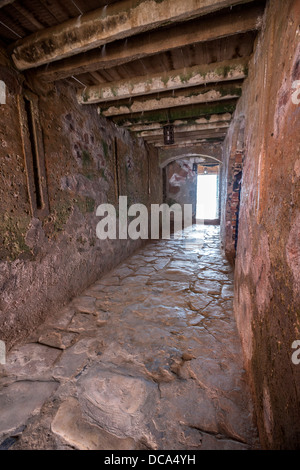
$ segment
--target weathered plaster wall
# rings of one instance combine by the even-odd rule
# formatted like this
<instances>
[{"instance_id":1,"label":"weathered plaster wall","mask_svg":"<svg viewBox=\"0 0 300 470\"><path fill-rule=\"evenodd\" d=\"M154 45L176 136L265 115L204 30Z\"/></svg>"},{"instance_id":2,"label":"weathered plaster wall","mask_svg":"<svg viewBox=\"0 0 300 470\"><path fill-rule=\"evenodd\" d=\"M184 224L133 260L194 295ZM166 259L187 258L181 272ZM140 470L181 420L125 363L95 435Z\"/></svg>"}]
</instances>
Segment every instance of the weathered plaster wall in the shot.
<instances>
[{"instance_id":1,"label":"weathered plaster wall","mask_svg":"<svg viewBox=\"0 0 300 470\"><path fill-rule=\"evenodd\" d=\"M170 205L177 203L183 206L185 204L192 204L193 208L193 215L195 218L196 212L197 184L197 173L193 169L194 159L182 159L170 163L166 168L166 203Z\"/></svg>"},{"instance_id":2,"label":"weathered plaster wall","mask_svg":"<svg viewBox=\"0 0 300 470\"><path fill-rule=\"evenodd\" d=\"M220 189L221 197L221 237L225 254L229 261L234 265L236 253L236 243L238 232L238 219L240 204L240 184L243 170L244 150L244 118L243 114L239 115L243 101L241 101L236 111L234 120L225 139L223 150L223 164L221 168L221 185Z\"/></svg>"},{"instance_id":3,"label":"weathered plaster wall","mask_svg":"<svg viewBox=\"0 0 300 470\"><path fill-rule=\"evenodd\" d=\"M9 346L23 338L48 315L98 278L101 274L117 264L140 245L140 241L100 241L96 236L96 226L100 219L94 214L99 203L108 202L116 205L118 195L127 195L129 204L136 202L148 205L162 202L162 185L157 152L154 148L146 147L142 140L136 140L126 131L119 129L98 115L95 107L82 107L77 104L75 93L70 89L58 84L43 91L39 97L40 118L43 135L50 210L49 216L41 220L32 217L29 201L18 109L18 95L22 90L22 78L8 69L5 57L0 54L0 78L7 83L7 104L0 106L0 281L0 337Z\"/></svg>"},{"instance_id":4,"label":"weathered plaster wall","mask_svg":"<svg viewBox=\"0 0 300 470\"><path fill-rule=\"evenodd\" d=\"M217 160L210 159L206 159L202 157L192 157L188 158L177 159L169 164L165 167L166 175L165 202L170 205L177 203L182 206L185 204L192 204L193 208L193 217L196 217L197 191L197 174L202 174L205 168L200 165L204 162L214 164ZM218 167L214 167L207 171L211 174L215 174L218 173ZM194 171L193 167L194 163L197 164L197 171Z\"/></svg>"},{"instance_id":5,"label":"weathered plaster wall","mask_svg":"<svg viewBox=\"0 0 300 470\"><path fill-rule=\"evenodd\" d=\"M223 142L218 140L217 142L204 142L200 144L188 146L183 148L170 146L169 148L163 148L159 150L159 155L160 165L162 168L166 166L174 161L183 159L187 158L191 158L203 155L212 157L221 162L222 158ZM225 116L230 119L231 115L229 114Z\"/></svg>"},{"instance_id":6,"label":"weathered plaster wall","mask_svg":"<svg viewBox=\"0 0 300 470\"><path fill-rule=\"evenodd\" d=\"M300 366L292 363L292 343L300 338L300 115L300 105L293 102L293 83L300 78L300 32L299 27L300 5L298 0L268 1L264 27L258 39L255 51L249 67L249 78L245 85L226 144L224 156L229 174L232 179L232 160L237 150L244 150L244 160L235 279L235 313L243 346L246 368L250 378L256 405L258 426L263 447L275 449L300 449ZM238 148L238 136L242 127L241 122L245 116L244 144L242 149ZM226 219L223 213L222 226L223 240L226 244Z\"/></svg>"}]
</instances>

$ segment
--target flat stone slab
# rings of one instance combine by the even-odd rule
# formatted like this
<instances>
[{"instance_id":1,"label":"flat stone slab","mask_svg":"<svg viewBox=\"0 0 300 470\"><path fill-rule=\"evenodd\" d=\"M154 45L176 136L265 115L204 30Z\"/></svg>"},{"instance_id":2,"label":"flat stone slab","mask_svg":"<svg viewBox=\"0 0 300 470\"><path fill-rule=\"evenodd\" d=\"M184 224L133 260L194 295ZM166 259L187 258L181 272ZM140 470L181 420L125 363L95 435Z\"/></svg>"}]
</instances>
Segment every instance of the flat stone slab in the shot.
<instances>
[{"instance_id":1,"label":"flat stone slab","mask_svg":"<svg viewBox=\"0 0 300 470\"><path fill-rule=\"evenodd\" d=\"M25 424L32 415L38 413L44 403L58 387L58 384L54 382L42 382L20 381L12 384L2 389L0 393L0 407L1 411L0 428L0 436L9 435L13 433L16 429Z\"/></svg>"},{"instance_id":2,"label":"flat stone slab","mask_svg":"<svg viewBox=\"0 0 300 470\"><path fill-rule=\"evenodd\" d=\"M61 353L61 350L35 343L30 343L13 349L8 356L6 365L4 367L6 373L10 375L15 375L19 377L37 378L51 373L51 370L55 361L57 360Z\"/></svg>"},{"instance_id":3,"label":"flat stone slab","mask_svg":"<svg viewBox=\"0 0 300 470\"><path fill-rule=\"evenodd\" d=\"M179 282L184 281L188 281L192 280L193 276L193 271L185 269L171 269L167 268L163 270L158 272L152 276L151 277L151 281L162 280L172 281Z\"/></svg>"},{"instance_id":4,"label":"flat stone slab","mask_svg":"<svg viewBox=\"0 0 300 470\"><path fill-rule=\"evenodd\" d=\"M218 295L221 293L222 285L220 282L208 280L205 279L200 281L196 281L194 285L192 290L197 293L202 294L200 293L207 294Z\"/></svg>"},{"instance_id":5,"label":"flat stone slab","mask_svg":"<svg viewBox=\"0 0 300 470\"><path fill-rule=\"evenodd\" d=\"M155 384L142 378L126 376L103 369L101 366L95 365L78 382L78 395L80 404L84 414L89 421L95 423L107 432L112 434L122 439L129 437L137 441L143 437L148 435L147 425L152 414L159 396L158 388ZM151 440L150 434L148 437Z\"/></svg>"},{"instance_id":6,"label":"flat stone slab","mask_svg":"<svg viewBox=\"0 0 300 470\"><path fill-rule=\"evenodd\" d=\"M96 320L94 316L91 316L84 313L76 313L68 327L69 332L82 333L90 330L94 330Z\"/></svg>"},{"instance_id":7,"label":"flat stone slab","mask_svg":"<svg viewBox=\"0 0 300 470\"><path fill-rule=\"evenodd\" d=\"M66 307L60 312L53 317L55 318L48 319L50 320L45 323L48 327L50 326L63 329L67 327L67 326L70 322L72 318L75 313L75 308L70 305L69 305Z\"/></svg>"},{"instance_id":8,"label":"flat stone slab","mask_svg":"<svg viewBox=\"0 0 300 470\"><path fill-rule=\"evenodd\" d=\"M222 289L221 295L223 299L233 299L234 294L234 290L232 285L224 285Z\"/></svg>"},{"instance_id":9,"label":"flat stone slab","mask_svg":"<svg viewBox=\"0 0 300 470\"><path fill-rule=\"evenodd\" d=\"M121 284L122 286L130 284L136 285L140 285L147 282L149 278L148 276L144 275L135 275L137 276L128 277L124 278L121 282Z\"/></svg>"},{"instance_id":10,"label":"flat stone slab","mask_svg":"<svg viewBox=\"0 0 300 470\"><path fill-rule=\"evenodd\" d=\"M76 335L72 333L69 333L57 330L52 330L48 331L47 331L39 337L38 342L41 344L50 346L54 348L62 349L63 350L69 347L72 343L76 337Z\"/></svg>"},{"instance_id":11,"label":"flat stone slab","mask_svg":"<svg viewBox=\"0 0 300 470\"><path fill-rule=\"evenodd\" d=\"M122 279L126 277L134 275L134 270L128 267L119 267L121 268L117 268L113 273L121 279Z\"/></svg>"},{"instance_id":12,"label":"flat stone slab","mask_svg":"<svg viewBox=\"0 0 300 470\"><path fill-rule=\"evenodd\" d=\"M138 275L150 275L154 273L155 271L155 270L154 266L150 265L152 266L147 266L139 268L136 272L135 274Z\"/></svg>"},{"instance_id":13,"label":"flat stone slab","mask_svg":"<svg viewBox=\"0 0 300 470\"><path fill-rule=\"evenodd\" d=\"M70 397L61 405L51 425L51 428L54 433L74 447L79 450L99 450L103 449L108 450L132 450L136 448L136 444L134 440L130 438L121 439L114 435L109 433L95 425L88 422L83 416L79 402L75 398Z\"/></svg>"},{"instance_id":14,"label":"flat stone slab","mask_svg":"<svg viewBox=\"0 0 300 470\"><path fill-rule=\"evenodd\" d=\"M99 340L94 337L84 337L76 343L71 347L66 350L61 356L59 360L55 365L53 372L53 377L57 379L65 380L69 380L79 374L80 375L84 369L86 365L91 358L95 358L99 353L100 355L103 348L103 341Z\"/></svg>"},{"instance_id":15,"label":"flat stone slab","mask_svg":"<svg viewBox=\"0 0 300 470\"><path fill-rule=\"evenodd\" d=\"M81 372L88 360L88 354L84 351L80 351L76 350L76 346L73 346L64 353L59 361L56 365L53 370L53 377L57 379L63 379L68 380L73 378L77 374Z\"/></svg>"},{"instance_id":16,"label":"flat stone slab","mask_svg":"<svg viewBox=\"0 0 300 470\"><path fill-rule=\"evenodd\" d=\"M225 281L229 281L229 276L217 270L209 269L205 269L198 274L198 279L203 280L210 280L222 282Z\"/></svg>"},{"instance_id":17,"label":"flat stone slab","mask_svg":"<svg viewBox=\"0 0 300 470\"><path fill-rule=\"evenodd\" d=\"M214 297L207 294L197 295L199 294L190 293L190 294L186 296L186 300L188 307L194 311L200 311L209 305L209 303L213 301Z\"/></svg>"},{"instance_id":18,"label":"flat stone slab","mask_svg":"<svg viewBox=\"0 0 300 470\"><path fill-rule=\"evenodd\" d=\"M112 286L119 286L120 282L120 280L118 276L105 276L99 280L97 284L99 285Z\"/></svg>"},{"instance_id":19,"label":"flat stone slab","mask_svg":"<svg viewBox=\"0 0 300 470\"><path fill-rule=\"evenodd\" d=\"M83 296L81 297L77 297L72 303L72 304L78 311L86 313L91 313L91 314L95 313L95 300L97 300L93 297L87 296Z\"/></svg>"}]
</instances>

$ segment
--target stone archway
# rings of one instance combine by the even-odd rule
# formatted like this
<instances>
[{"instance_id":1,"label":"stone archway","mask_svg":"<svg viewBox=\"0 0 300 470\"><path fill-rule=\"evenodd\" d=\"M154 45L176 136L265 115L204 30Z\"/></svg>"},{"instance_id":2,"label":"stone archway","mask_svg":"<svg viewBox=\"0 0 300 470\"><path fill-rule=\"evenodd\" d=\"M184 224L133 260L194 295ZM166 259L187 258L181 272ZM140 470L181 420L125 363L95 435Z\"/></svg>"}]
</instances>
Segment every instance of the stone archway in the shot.
<instances>
[{"instance_id":1,"label":"stone archway","mask_svg":"<svg viewBox=\"0 0 300 470\"><path fill-rule=\"evenodd\" d=\"M164 202L169 205L178 204L182 206L186 204L191 204L192 206L193 219L196 220L197 200L197 190L198 168L199 165L220 165L223 163L217 158L209 155L189 154L183 153L183 154L170 157L166 159L160 164L163 172L164 192Z\"/></svg>"},{"instance_id":2,"label":"stone archway","mask_svg":"<svg viewBox=\"0 0 300 470\"><path fill-rule=\"evenodd\" d=\"M216 161L222 165L222 147L221 143L216 143L214 144L204 144L195 146L181 147L176 147L164 148L159 150L159 165L161 169L165 168L169 164L175 161L183 159L195 159L193 163L201 163L208 160Z\"/></svg>"}]
</instances>

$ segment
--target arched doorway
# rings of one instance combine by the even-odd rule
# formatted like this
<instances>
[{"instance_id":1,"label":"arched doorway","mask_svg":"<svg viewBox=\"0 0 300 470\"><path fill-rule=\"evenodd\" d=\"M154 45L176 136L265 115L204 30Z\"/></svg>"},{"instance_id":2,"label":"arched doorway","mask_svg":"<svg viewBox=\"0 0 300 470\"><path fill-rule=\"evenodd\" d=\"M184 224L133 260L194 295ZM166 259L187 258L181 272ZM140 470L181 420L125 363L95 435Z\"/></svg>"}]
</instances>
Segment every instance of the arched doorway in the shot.
<instances>
[{"instance_id":1,"label":"arched doorway","mask_svg":"<svg viewBox=\"0 0 300 470\"><path fill-rule=\"evenodd\" d=\"M211 224L219 224L220 218L220 198L219 191L220 187L219 174L219 169L222 162L217 158L205 155L186 154L188 155L181 155L165 160L161 166L163 172L164 198L164 202L171 206L176 203L181 205L188 204L192 204L193 219L194 223Z\"/></svg>"}]
</instances>

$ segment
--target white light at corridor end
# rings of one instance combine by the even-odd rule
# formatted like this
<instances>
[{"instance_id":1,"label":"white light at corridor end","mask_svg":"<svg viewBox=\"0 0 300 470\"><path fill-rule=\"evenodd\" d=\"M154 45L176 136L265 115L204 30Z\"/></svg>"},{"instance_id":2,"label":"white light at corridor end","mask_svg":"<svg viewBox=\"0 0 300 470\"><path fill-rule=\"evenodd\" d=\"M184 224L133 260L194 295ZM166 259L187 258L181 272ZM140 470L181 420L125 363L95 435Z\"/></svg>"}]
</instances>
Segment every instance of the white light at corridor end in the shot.
<instances>
[{"instance_id":1,"label":"white light at corridor end","mask_svg":"<svg viewBox=\"0 0 300 470\"><path fill-rule=\"evenodd\" d=\"M198 175L197 184L197 205L196 220L211 220L216 219L217 215L217 175L210 175L206 174L204 175Z\"/></svg>"}]
</instances>

